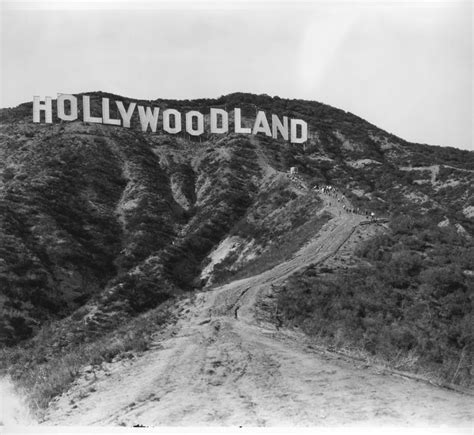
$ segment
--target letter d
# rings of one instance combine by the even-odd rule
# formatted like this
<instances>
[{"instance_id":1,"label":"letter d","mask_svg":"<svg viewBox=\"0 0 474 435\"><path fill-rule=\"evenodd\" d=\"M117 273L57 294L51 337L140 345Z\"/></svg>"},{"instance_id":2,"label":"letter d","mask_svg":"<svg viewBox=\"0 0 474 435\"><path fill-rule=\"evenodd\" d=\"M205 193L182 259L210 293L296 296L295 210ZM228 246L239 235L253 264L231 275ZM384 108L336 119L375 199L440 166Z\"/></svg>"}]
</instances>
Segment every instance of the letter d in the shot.
<instances>
[{"instance_id":1,"label":"letter d","mask_svg":"<svg viewBox=\"0 0 474 435\"><path fill-rule=\"evenodd\" d=\"M298 119L291 119L291 131L290 135L291 143L297 143L297 144L306 142L307 141L308 131L307 123L305 121ZM301 133L300 137L298 137L297 132L297 128L298 124L301 128Z\"/></svg>"}]
</instances>

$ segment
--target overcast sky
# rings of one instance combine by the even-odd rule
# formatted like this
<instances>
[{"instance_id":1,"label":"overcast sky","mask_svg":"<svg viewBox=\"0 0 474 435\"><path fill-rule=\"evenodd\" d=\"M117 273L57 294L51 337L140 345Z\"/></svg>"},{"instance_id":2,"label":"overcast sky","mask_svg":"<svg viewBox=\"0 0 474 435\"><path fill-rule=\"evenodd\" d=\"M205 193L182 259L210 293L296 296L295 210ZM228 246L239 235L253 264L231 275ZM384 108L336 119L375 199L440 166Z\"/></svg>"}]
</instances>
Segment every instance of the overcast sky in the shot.
<instances>
[{"instance_id":1,"label":"overcast sky","mask_svg":"<svg viewBox=\"0 0 474 435\"><path fill-rule=\"evenodd\" d=\"M101 90L144 99L213 97L240 91L319 101L351 112L409 141L474 149L472 118L473 81L472 2L367 2L242 3L165 3L156 1L138 2L82 2L6 1L2 2L1 43L1 108L32 100L32 95L55 96L58 92L71 93Z\"/></svg>"}]
</instances>

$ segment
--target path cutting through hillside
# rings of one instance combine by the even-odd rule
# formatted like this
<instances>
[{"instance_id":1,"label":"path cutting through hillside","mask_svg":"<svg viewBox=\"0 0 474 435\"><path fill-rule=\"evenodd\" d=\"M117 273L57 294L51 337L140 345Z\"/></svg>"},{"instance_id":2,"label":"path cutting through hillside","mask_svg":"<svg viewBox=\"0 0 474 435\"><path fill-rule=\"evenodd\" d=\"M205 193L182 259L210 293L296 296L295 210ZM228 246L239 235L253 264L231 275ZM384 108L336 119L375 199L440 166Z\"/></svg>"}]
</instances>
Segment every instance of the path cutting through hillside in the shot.
<instances>
[{"instance_id":1,"label":"path cutting through hillside","mask_svg":"<svg viewBox=\"0 0 474 435\"><path fill-rule=\"evenodd\" d=\"M325 196L326 207L336 216L291 259L262 274L234 282L208 292L200 293L194 301L182 302L179 322L164 336L158 338L152 349L135 360L108 364L103 371L86 374L64 395L50 407L45 424L102 425L243 425L247 426L286 425L356 425L379 424L468 426L472 420L473 401L472 397L411 380L380 373L377 369L343 359L335 354L316 350L309 346L303 334L286 330L277 331L274 326L257 321L255 313L257 299L264 294L271 298L271 286L282 282L292 273L311 264L320 263L336 253L363 220L362 216L341 212L340 204Z\"/></svg>"}]
</instances>

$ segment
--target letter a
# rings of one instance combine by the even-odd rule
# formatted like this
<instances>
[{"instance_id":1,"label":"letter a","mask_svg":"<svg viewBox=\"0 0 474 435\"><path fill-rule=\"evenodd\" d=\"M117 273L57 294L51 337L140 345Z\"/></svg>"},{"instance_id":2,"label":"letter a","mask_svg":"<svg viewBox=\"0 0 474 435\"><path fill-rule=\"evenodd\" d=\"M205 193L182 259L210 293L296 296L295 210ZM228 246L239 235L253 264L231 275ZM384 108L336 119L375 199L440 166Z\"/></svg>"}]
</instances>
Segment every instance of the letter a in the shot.
<instances>
[{"instance_id":1,"label":"letter a","mask_svg":"<svg viewBox=\"0 0 474 435\"><path fill-rule=\"evenodd\" d=\"M270 137L271 137L271 132L270 128L265 112L261 111L260 110L257 114L254 124L252 134L256 135L257 133L261 132Z\"/></svg>"}]
</instances>

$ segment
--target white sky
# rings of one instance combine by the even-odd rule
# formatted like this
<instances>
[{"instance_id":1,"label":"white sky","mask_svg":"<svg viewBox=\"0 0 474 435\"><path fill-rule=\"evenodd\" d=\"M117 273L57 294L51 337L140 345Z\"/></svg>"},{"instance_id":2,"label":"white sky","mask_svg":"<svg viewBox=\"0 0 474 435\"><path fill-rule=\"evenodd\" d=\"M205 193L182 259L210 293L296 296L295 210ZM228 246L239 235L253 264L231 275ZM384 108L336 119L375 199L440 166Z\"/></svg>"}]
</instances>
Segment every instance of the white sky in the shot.
<instances>
[{"instance_id":1,"label":"white sky","mask_svg":"<svg viewBox=\"0 0 474 435\"><path fill-rule=\"evenodd\" d=\"M300 3L252 2L191 2L123 1L83 2L1 1L1 84L0 107L10 107L32 99L32 95L55 96L58 92L71 93L100 90L144 99L213 97L240 91L319 101L351 112L409 141L473 149L473 79L472 2L456 2L316 1Z\"/></svg>"}]
</instances>

